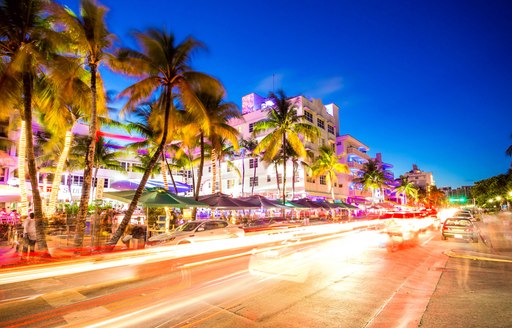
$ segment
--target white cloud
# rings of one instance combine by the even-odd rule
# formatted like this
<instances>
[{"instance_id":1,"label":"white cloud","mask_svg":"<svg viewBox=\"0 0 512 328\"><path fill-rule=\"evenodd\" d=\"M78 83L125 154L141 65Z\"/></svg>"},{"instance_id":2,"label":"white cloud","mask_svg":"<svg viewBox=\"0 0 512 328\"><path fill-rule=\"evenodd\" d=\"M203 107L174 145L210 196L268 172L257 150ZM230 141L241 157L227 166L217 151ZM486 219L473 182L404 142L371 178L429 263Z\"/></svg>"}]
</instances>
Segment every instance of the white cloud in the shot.
<instances>
[{"instance_id":1,"label":"white cloud","mask_svg":"<svg viewBox=\"0 0 512 328\"><path fill-rule=\"evenodd\" d=\"M265 95L269 93L270 91L274 91L280 88L281 88L283 79L284 78L284 74L280 73L276 73L272 75L267 77L266 77L257 84L254 91L258 93L265 94Z\"/></svg>"},{"instance_id":2,"label":"white cloud","mask_svg":"<svg viewBox=\"0 0 512 328\"><path fill-rule=\"evenodd\" d=\"M344 87L343 78L339 76L334 77L330 78L324 80L318 81L313 89L310 89L307 93L312 96L316 98L322 98L340 90Z\"/></svg>"}]
</instances>

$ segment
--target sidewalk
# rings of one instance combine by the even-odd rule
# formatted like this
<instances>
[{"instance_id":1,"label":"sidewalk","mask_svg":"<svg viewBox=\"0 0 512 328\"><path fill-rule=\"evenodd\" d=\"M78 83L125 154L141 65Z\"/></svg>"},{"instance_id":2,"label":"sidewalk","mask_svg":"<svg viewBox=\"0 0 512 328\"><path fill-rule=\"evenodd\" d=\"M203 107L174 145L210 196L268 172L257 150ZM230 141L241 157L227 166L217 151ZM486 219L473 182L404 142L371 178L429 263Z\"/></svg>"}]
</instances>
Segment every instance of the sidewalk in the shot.
<instances>
[{"instance_id":1,"label":"sidewalk","mask_svg":"<svg viewBox=\"0 0 512 328\"><path fill-rule=\"evenodd\" d=\"M13 268L38 264L53 263L80 258L81 258L100 253L100 251L94 251L90 246L90 238L87 236L84 240L84 245L82 255L75 254L73 242L72 240L64 244L59 236L47 236L47 244L51 257L44 258L37 256L37 244L36 247L35 255L29 256L28 259L22 259L21 253L22 249L22 243L18 246L18 250L16 250L16 245L10 245L8 241L0 241L0 270L9 268ZM119 251L126 248L117 245L113 251Z\"/></svg>"}]
</instances>

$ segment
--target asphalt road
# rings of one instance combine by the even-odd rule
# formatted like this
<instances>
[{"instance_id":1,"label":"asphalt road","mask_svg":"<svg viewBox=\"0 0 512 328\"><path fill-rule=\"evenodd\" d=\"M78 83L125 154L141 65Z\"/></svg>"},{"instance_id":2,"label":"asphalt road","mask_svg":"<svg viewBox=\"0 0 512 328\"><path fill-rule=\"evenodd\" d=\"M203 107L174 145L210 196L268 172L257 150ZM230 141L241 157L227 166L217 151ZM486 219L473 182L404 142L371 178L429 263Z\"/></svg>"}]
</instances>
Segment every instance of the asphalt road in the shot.
<instances>
[{"instance_id":1,"label":"asphalt road","mask_svg":"<svg viewBox=\"0 0 512 328\"><path fill-rule=\"evenodd\" d=\"M127 263L97 270L65 274L52 277L3 284L0 288L0 326L17 327L57 327L61 326L118 327L416 327L512 327L511 301L512 283L509 278L512 265L503 255L508 251L508 231L505 219L481 222L484 240L477 244L454 240L442 241L438 231L430 231L391 252L385 248L386 236L375 230L359 230L347 232L320 240L289 240L286 244L274 243L258 247L247 247L201 255L148 259L143 257L126 259ZM482 253L503 261L480 259ZM104 265L103 259L83 266Z\"/></svg>"}]
</instances>

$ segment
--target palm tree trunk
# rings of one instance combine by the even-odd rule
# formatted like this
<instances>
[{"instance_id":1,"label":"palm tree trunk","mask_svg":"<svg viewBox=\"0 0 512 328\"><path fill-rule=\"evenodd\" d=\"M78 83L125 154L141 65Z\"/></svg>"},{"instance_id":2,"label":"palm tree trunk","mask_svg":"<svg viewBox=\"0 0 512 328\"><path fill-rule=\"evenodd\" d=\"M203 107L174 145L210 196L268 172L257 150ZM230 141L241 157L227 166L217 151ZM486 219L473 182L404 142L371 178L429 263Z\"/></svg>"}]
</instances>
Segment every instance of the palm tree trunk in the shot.
<instances>
[{"instance_id":1,"label":"palm tree trunk","mask_svg":"<svg viewBox=\"0 0 512 328\"><path fill-rule=\"evenodd\" d=\"M26 165L26 146L27 142L26 137L26 124L25 119L22 119L21 122L19 142L18 149L18 173L20 193L21 200L20 203L20 207L18 210L21 215L24 216L28 214L28 200L26 182Z\"/></svg>"},{"instance_id":2,"label":"palm tree trunk","mask_svg":"<svg viewBox=\"0 0 512 328\"><path fill-rule=\"evenodd\" d=\"M91 73L91 94L92 98L91 115L88 138L89 140L88 150L85 159L85 166L83 176L83 182L79 207L77 219L74 244L77 249L82 248L85 229L86 219L88 212L88 207L90 195L90 191L92 182L92 171L94 163L94 159L96 144L97 118L97 93L96 84L97 64L89 62L89 65Z\"/></svg>"},{"instance_id":3,"label":"palm tree trunk","mask_svg":"<svg viewBox=\"0 0 512 328\"><path fill-rule=\"evenodd\" d=\"M54 177L52 185L51 193L49 199L49 203L47 211L47 215L50 216L54 214L56 210L56 204L59 190L61 183L65 162L68 157L73 135L71 129L66 131L64 145L64 147L59 158Z\"/></svg>"},{"instance_id":4,"label":"palm tree trunk","mask_svg":"<svg viewBox=\"0 0 512 328\"><path fill-rule=\"evenodd\" d=\"M198 200L203 171L204 163L204 135L201 131L200 136L200 161L198 171L197 183L195 187L194 194L194 200Z\"/></svg>"},{"instance_id":5,"label":"palm tree trunk","mask_svg":"<svg viewBox=\"0 0 512 328\"><path fill-rule=\"evenodd\" d=\"M212 145L211 155L212 175L212 189L211 193L213 194L217 191L216 186L217 176L216 178L217 170L217 153L213 146Z\"/></svg>"},{"instance_id":6,"label":"palm tree trunk","mask_svg":"<svg viewBox=\"0 0 512 328\"><path fill-rule=\"evenodd\" d=\"M278 191L278 196L281 193L280 182L278 170L278 166L277 163L275 163L274 168L275 168L276 178L277 187ZM275 197L278 198L280 197Z\"/></svg>"},{"instance_id":7,"label":"palm tree trunk","mask_svg":"<svg viewBox=\"0 0 512 328\"><path fill-rule=\"evenodd\" d=\"M161 165L161 171L164 188L167 191L169 188L169 186L167 178L167 173L165 152L163 149L161 156L162 156ZM165 215L166 213L165 227L165 231L168 232L169 231L170 223L170 219L171 215L169 207L164 207Z\"/></svg>"},{"instance_id":8,"label":"palm tree trunk","mask_svg":"<svg viewBox=\"0 0 512 328\"><path fill-rule=\"evenodd\" d=\"M115 246L126 229L131 219L131 217L136 208L143 191L152 171L164 148L167 138L169 121L171 101L172 98L170 86L167 86L165 97L165 110L163 132L161 141L155 152L151 158L141 180L141 181L127 210L124 217L115 233L112 236L108 243L111 247Z\"/></svg>"},{"instance_id":9,"label":"palm tree trunk","mask_svg":"<svg viewBox=\"0 0 512 328\"><path fill-rule=\"evenodd\" d=\"M166 167L167 165L167 170L169 173L170 178L174 188L176 194L178 194L178 191L175 179L174 178L172 171L166 157L164 155L164 160ZM165 150L163 152L165 155Z\"/></svg>"},{"instance_id":10,"label":"palm tree trunk","mask_svg":"<svg viewBox=\"0 0 512 328\"><path fill-rule=\"evenodd\" d=\"M24 118L26 125L26 146L28 170L30 178L30 182L32 187L32 201L35 219L36 231L36 237L38 248L42 253L43 258L44 257L50 256L47 245L43 219L42 204L39 188L33 143L32 116L31 104L32 100L33 78L30 73L23 73L23 87L24 109Z\"/></svg>"},{"instance_id":11,"label":"palm tree trunk","mask_svg":"<svg viewBox=\"0 0 512 328\"><path fill-rule=\"evenodd\" d=\"M286 133L283 133L282 141L283 153L283 188L282 192L283 204L287 203L286 202L286 166L287 162L286 155ZM283 219L286 219L286 211L284 207L283 210L283 214L282 212Z\"/></svg>"}]
</instances>

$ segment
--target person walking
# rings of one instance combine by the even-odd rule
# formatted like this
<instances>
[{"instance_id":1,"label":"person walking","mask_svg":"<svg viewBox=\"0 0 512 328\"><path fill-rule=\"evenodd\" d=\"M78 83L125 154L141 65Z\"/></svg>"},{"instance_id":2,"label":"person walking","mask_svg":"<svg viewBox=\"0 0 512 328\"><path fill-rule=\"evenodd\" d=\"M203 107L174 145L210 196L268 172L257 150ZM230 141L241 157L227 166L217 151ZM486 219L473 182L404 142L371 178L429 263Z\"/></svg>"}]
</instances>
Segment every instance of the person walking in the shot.
<instances>
[{"instance_id":1,"label":"person walking","mask_svg":"<svg viewBox=\"0 0 512 328\"><path fill-rule=\"evenodd\" d=\"M32 211L23 223L23 237L24 241L22 253L22 260L27 259L27 255L32 255L35 250L36 238L36 228L35 223L34 214ZM30 252L29 250L30 247Z\"/></svg>"}]
</instances>

